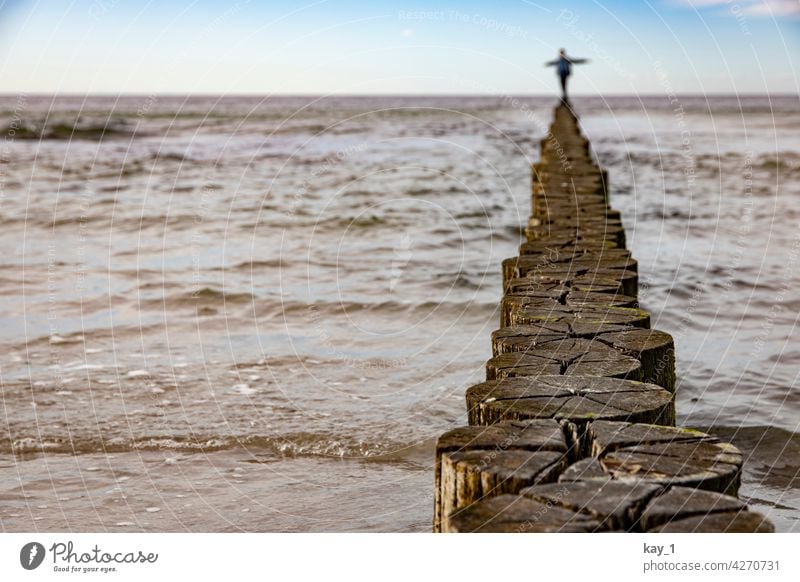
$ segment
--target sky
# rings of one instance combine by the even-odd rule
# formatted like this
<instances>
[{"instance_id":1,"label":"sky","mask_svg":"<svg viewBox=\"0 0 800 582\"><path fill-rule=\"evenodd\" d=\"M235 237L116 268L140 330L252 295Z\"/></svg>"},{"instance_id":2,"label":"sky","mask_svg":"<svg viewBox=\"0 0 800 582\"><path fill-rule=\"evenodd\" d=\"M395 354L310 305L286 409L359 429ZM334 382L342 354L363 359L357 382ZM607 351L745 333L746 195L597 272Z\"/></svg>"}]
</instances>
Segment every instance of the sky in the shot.
<instances>
[{"instance_id":1,"label":"sky","mask_svg":"<svg viewBox=\"0 0 800 582\"><path fill-rule=\"evenodd\" d=\"M571 56L590 59L590 63L575 67L570 89L573 94L704 93L800 93L800 0L674 0L598 1L500 0L479 2L467 0L354 1L348 0L250 1L0 0L0 93L217 94L540 94L556 92L557 79L553 68L544 66L563 46Z\"/></svg>"}]
</instances>

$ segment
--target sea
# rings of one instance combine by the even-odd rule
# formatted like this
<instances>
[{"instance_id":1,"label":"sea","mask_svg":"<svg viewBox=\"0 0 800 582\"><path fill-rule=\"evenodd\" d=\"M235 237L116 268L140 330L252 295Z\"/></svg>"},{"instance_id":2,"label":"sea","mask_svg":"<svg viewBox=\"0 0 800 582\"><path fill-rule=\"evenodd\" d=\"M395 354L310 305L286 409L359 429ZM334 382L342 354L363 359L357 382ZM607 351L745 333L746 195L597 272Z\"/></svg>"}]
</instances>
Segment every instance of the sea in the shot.
<instances>
[{"instance_id":1,"label":"sea","mask_svg":"<svg viewBox=\"0 0 800 582\"><path fill-rule=\"evenodd\" d=\"M0 97L0 531L15 532L430 531L433 505L433 444L440 433L466 423L464 390L483 379L501 294L500 260L517 254L530 208L530 176L558 100L548 96L102 96L4 95ZM629 248L639 263L641 301L656 328L672 334L676 342L678 423L733 441L746 455L741 496L784 532L800 531L800 103L796 95L657 95L574 97L573 105L596 158L609 172L611 204L622 212Z\"/></svg>"}]
</instances>

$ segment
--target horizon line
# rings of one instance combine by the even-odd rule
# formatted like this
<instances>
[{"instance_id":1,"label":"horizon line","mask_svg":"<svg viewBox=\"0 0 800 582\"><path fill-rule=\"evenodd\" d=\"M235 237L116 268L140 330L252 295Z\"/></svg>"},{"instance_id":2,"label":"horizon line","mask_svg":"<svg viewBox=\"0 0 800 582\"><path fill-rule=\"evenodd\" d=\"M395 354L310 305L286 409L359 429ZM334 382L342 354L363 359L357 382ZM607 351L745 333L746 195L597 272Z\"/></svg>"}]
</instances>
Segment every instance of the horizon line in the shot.
<instances>
[{"instance_id":1,"label":"horizon line","mask_svg":"<svg viewBox=\"0 0 800 582\"><path fill-rule=\"evenodd\" d=\"M146 97L151 96L194 97L342 97L528 97L561 99L560 95L549 93L386 93L303 93L281 92L277 93L257 92L223 93L206 91L192 92L149 92L145 91L139 92L118 93L105 91L93 92L68 91L62 92L45 92L18 90L16 91L0 91L0 97L17 97L21 95L49 97ZM612 93L582 93L574 94L569 98L626 97L664 97L675 96L692 97L725 96L750 97L756 96L783 97L796 97L800 100L800 93L784 92L735 92L709 91L704 93L690 92L667 93L663 92Z\"/></svg>"}]
</instances>

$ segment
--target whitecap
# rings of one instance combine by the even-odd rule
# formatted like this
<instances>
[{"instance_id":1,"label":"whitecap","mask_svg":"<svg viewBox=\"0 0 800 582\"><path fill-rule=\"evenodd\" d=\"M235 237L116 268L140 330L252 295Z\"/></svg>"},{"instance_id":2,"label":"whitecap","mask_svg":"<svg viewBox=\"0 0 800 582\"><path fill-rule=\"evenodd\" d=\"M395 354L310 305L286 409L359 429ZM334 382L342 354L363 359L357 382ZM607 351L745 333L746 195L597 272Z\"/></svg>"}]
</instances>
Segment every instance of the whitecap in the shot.
<instances>
[{"instance_id":1,"label":"whitecap","mask_svg":"<svg viewBox=\"0 0 800 582\"><path fill-rule=\"evenodd\" d=\"M258 391L257 389L251 388L249 384L244 383L240 384L237 384L232 387L231 390L239 394L244 395L251 395L257 393Z\"/></svg>"}]
</instances>

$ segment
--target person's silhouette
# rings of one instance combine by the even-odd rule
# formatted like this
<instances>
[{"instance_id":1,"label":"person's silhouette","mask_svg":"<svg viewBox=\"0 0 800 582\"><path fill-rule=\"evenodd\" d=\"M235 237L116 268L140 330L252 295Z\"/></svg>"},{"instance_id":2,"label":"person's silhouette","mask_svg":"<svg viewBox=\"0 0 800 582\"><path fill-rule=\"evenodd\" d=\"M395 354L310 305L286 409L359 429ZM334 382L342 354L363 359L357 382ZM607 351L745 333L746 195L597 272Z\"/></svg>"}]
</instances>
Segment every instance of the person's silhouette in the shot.
<instances>
[{"instance_id":1,"label":"person's silhouette","mask_svg":"<svg viewBox=\"0 0 800 582\"><path fill-rule=\"evenodd\" d=\"M561 82L562 94L563 101L568 101L567 92L567 79L571 73L571 65L587 63L589 59L575 59L567 56L564 48L559 50L559 58L553 61L548 62L545 66L555 66Z\"/></svg>"}]
</instances>

